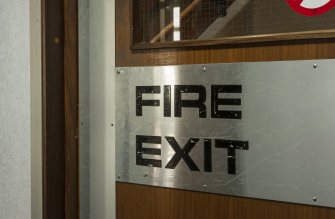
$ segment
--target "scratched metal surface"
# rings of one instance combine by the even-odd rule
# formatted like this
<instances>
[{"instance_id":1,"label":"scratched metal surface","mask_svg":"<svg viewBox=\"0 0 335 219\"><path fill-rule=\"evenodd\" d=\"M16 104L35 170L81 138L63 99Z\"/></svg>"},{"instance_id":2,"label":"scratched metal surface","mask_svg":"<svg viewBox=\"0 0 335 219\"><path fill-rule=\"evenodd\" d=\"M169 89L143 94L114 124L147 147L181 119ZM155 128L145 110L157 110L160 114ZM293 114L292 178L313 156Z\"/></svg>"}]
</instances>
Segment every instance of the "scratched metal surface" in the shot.
<instances>
[{"instance_id":1,"label":"scratched metal surface","mask_svg":"<svg viewBox=\"0 0 335 219\"><path fill-rule=\"evenodd\" d=\"M322 206L335 207L335 140L335 60L317 60L315 61L300 61L222 64L119 68L116 78L116 172L118 181L207 192L315 205ZM201 171L190 171L183 159L174 170L163 168L175 153L163 136L174 136L182 147L192 137L216 139L242 140L249 142L249 150L236 150L236 175L227 174L227 150L213 147L213 171L209 173L204 172L203 140L199 141L189 154ZM210 85L242 84L243 89L242 94L225 94L221 97L232 97L241 98L242 106L223 106L224 109L242 110L242 120L210 118ZM187 85L204 85L207 90L207 118L199 118L197 109L188 108L182 110L182 118L174 118L173 85ZM144 94L142 99L158 99L161 103L161 107L143 107L143 117L136 116L136 103L135 90L136 86L151 86L154 85L172 85L172 118L163 117L163 94ZM162 136L161 156L142 155L143 157L162 160L163 169L136 165L136 135ZM182 98L197 98L193 94ZM145 148L153 145L144 145Z\"/></svg>"}]
</instances>

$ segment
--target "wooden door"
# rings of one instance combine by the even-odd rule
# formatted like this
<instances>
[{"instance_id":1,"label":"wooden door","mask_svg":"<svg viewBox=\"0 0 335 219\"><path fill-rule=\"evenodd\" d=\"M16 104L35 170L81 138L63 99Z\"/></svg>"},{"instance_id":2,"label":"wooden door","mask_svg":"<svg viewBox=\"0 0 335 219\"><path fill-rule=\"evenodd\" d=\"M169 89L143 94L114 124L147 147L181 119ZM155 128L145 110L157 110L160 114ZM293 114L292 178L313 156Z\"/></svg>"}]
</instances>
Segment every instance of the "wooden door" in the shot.
<instances>
[{"instance_id":1,"label":"wooden door","mask_svg":"<svg viewBox=\"0 0 335 219\"><path fill-rule=\"evenodd\" d=\"M172 189L123 183L117 183L116 190L117 219L172 219L176 218L191 219L211 219L216 218L235 219L335 219L335 209L317 207L246 198L235 197ZM318 59L335 59L335 39L316 39L257 43L222 46L218 45L198 47L156 49L148 50L131 50L131 29L130 25L131 11L131 0L116 0L116 67L168 65L211 63L247 62Z\"/></svg>"}]
</instances>

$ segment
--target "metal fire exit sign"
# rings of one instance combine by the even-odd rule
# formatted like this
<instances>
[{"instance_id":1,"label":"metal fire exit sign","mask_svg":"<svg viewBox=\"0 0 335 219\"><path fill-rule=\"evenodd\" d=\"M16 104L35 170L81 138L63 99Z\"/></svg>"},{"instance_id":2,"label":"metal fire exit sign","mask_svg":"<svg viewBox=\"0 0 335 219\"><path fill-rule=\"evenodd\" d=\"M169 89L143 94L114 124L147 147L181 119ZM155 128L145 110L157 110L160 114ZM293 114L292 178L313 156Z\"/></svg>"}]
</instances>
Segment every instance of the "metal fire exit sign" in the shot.
<instances>
[{"instance_id":1,"label":"metal fire exit sign","mask_svg":"<svg viewBox=\"0 0 335 219\"><path fill-rule=\"evenodd\" d=\"M222 64L119 68L116 71L116 158L116 169L118 181L222 194L324 206L335 207L335 143L334 139L335 127L335 60L317 60L315 61L300 61Z\"/></svg>"}]
</instances>

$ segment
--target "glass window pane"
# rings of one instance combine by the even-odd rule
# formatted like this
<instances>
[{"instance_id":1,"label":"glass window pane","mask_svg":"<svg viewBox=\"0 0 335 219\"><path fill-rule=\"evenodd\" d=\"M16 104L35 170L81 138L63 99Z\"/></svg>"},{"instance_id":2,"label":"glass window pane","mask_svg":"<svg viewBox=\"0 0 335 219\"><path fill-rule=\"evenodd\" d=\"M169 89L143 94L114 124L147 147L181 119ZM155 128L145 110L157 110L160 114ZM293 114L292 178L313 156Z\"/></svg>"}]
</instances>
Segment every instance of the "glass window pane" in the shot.
<instances>
[{"instance_id":1,"label":"glass window pane","mask_svg":"<svg viewBox=\"0 0 335 219\"><path fill-rule=\"evenodd\" d=\"M321 15L315 16L307 16L300 14L292 9L289 5L286 0L140 0L134 2L134 19L133 23L134 27L134 43L150 43L185 40L204 39L209 39L227 37L252 36L257 35L300 32L305 31L314 31L335 29L335 8Z\"/></svg>"}]
</instances>

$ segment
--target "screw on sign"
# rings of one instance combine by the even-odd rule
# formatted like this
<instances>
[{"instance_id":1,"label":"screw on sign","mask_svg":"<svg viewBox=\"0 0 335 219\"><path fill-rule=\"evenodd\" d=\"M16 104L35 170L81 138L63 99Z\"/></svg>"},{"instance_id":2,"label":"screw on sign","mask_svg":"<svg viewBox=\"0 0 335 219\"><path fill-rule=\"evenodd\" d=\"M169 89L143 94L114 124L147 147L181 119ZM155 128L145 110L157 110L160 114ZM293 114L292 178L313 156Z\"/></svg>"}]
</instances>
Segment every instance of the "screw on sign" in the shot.
<instances>
[{"instance_id":1,"label":"screw on sign","mask_svg":"<svg viewBox=\"0 0 335 219\"><path fill-rule=\"evenodd\" d=\"M335 0L286 0L290 7L295 11L306 16L315 16L320 15L325 13L331 9L335 6Z\"/></svg>"}]
</instances>

